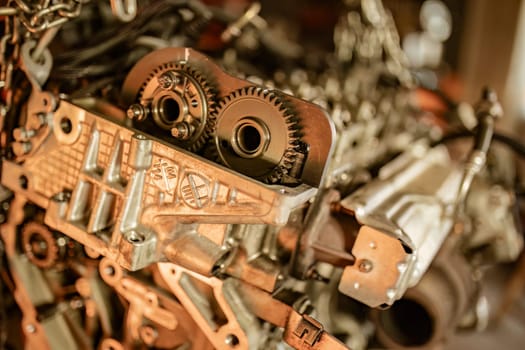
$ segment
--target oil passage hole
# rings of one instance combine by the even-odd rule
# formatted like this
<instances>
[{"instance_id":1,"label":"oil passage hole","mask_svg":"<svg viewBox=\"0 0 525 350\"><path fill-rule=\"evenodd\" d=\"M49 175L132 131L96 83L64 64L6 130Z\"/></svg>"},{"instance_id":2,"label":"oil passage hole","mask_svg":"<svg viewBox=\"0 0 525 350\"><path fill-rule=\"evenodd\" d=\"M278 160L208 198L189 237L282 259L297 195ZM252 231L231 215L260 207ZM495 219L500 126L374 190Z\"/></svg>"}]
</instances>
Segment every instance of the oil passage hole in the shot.
<instances>
[{"instance_id":1,"label":"oil passage hole","mask_svg":"<svg viewBox=\"0 0 525 350\"><path fill-rule=\"evenodd\" d=\"M144 241L145 239L144 235L140 233L135 231L131 231L128 236L128 241L131 243L140 243Z\"/></svg>"}]
</instances>

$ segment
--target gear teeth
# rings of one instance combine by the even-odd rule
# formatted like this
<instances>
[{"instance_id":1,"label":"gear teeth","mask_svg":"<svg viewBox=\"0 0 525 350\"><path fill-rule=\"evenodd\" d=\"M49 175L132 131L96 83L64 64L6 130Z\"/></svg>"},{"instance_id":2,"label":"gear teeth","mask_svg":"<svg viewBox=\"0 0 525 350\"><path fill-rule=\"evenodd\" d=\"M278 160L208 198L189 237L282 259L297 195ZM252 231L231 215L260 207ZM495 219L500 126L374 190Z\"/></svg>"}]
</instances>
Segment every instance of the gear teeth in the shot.
<instances>
[{"instance_id":1,"label":"gear teeth","mask_svg":"<svg viewBox=\"0 0 525 350\"><path fill-rule=\"evenodd\" d=\"M143 101L147 99L144 95L144 91L151 81L167 71L179 71L192 77L198 84L202 90L205 97L207 109L207 115L205 119L206 124L199 137L190 143L182 142L179 144L186 149L195 153L203 149L213 133L215 123L213 119L216 114L215 112L218 106L217 101L217 92L215 88L205 77L200 71L187 62L166 62L155 68L151 71L147 78L140 87L138 95L139 101Z\"/></svg>"},{"instance_id":2,"label":"gear teeth","mask_svg":"<svg viewBox=\"0 0 525 350\"><path fill-rule=\"evenodd\" d=\"M228 105L234 101L244 97L253 96L257 97L271 104L281 113L286 126L287 147L283 151L281 159L270 172L257 178L265 183L274 184L279 183L294 165L303 133L301 131L300 121L293 109L286 101L286 97L277 91L255 86L247 86L234 91L220 100L217 104L217 112L213 120L217 122L221 115L221 113ZM213 158L208 158L225 165L222 159L217 148L212 151L208 151Z\"/></svg>"}]
</instances>

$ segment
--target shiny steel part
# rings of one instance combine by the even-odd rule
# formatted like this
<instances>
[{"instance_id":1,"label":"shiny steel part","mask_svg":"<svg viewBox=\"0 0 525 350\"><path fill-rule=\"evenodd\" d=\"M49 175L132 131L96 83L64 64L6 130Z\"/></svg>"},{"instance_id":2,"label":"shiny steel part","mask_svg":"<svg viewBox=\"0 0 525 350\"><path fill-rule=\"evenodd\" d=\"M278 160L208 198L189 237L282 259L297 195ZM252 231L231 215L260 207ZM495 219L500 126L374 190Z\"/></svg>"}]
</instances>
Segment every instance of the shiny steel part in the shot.
<instances>
[{"instance_id":1,"label":"shiny steel part","mask_svg":"<svg viewBox=\"0 0 525 350\"><path fill-rule=\"evenodd\" d=\"M141 59L129 73L122 89L122 97L124 102L129 105L139 102L141 89L144 83L158 67L170 62L186 63L206 77L207 81L212 81L219 99L228 96L237 90L247 88L254 89L252 83L229 75L207 57L189 48L166 48L154 52ZM324 111L317 106L294 97L286 95L280 98L286 98L287 103L301 121L301 140L306 146L307 152L303 151L307 155L303 161L302 169L297 169L295 177L301 182L314 187L319 187L323 179L327 163L330 158L335 138L335 132L333 124ZM270 125L270 121L266 121L263 116L259 116L265 124ZM300 116L309 116L304 119Z\"/></svg>"},{"instance_id":2,"label":"shiny steel part","mask_svg":"<svg viewBox=\"0 0 525 350\"><path fill-rule=\"evenodd\" d=\"M173 137L175 144L192 151L200 150L204 146L212 131L214 123L212 119L215 108L215 97L212 87L202 75L185 62L179 63L172 63L168 62L153 70L150 76L141 88L140 97L140 105L148 111L149 118L153 118L155 126L168 131ZM135 124L140 130L144 116Z\"/></svg>"},{"instance_id":3,"label":"shiny steel part","mask_svg":"<svg viewBox=\"0 0 525 350\"><path fill-rule=\"evenodd\" d=\"M303 160L298 157L300 145L301 128L297 117L289 106L284 96L280 96L275 92L255 87L249 87L234 92L220 101L217 113L214 139L221 161L225 164L235 170L268 183L276 183L283 179L294 166L303 167L294 163Z\"/></svg>"},{"instance_id":4,"label":"shiny steel part","mask_svg":"<svg viewBox=\"0 0 525 350\"><path fill-rule=\"evenodd\" d=\"M137 11L137 0L111 0L110 2L113 13L118 19L124 22L128 22L134 19L136 15Z\"/></svg>"},{"instance_id":5,"label":"shiny steel part","mask_svg":"<svg viewBox=\"0 0 525 350\"><path fill-rule=\"evenodd\" d=\"M471 236L465 241L463 247L474 264L493 262L508 262L515 261L518 257L523 248L523 236L517 231L515 214L513 209L516 204L516 199L513 193L499 185L494 185L490 186L482 181L478 180L473 182L471 191L467 199L466 207L466 211L471 218L476 218L472 223L473 227Z\"/></svg>"},{"instance_id":6,"label":"shiny steel part","mask_svg":"<svg viewBox=\"0 0 525 350\"><path fill-rule=\"evenodd\" d=\"M371 306L390 305L402 296L407 288L417 284L434 258L453 226L455 220L454 216L455 204L462 173L462 167L452 165L447 150L442 147L430 149L416 145L412 149L381 169L378 179L366 185L340 202L341 210L355 216L358 222L363 226L359 232L352 253L356 258L356 264L345 267L339 287L340 291ZM362 264L366 259L373 268L364 268Z\"/></svg>"}]
</instances>

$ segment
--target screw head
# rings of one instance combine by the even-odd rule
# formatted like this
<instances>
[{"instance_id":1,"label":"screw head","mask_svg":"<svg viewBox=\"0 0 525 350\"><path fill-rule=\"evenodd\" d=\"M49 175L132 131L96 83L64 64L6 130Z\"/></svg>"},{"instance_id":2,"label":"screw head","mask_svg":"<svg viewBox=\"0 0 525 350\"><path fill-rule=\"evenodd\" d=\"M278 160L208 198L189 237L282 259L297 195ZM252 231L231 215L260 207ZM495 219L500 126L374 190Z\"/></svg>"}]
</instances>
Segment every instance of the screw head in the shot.
<instances>
[{"instance_id":1,"label":"screw head","mask_svg":"<svg viewBox=\"0 0 525 350\"><path fill-rule=\"evenodd\" d=\"M190 138L192 133L191 126L186 122L182 121L175 124L171 131L172 136L178 139L182 140L186 140Z\"/></svg>"},{"instance_id":2,"label":"screw head","mask_svg":"<svg viewBox=\"0 0 525 350\"><path fill-rule=\"evenodd\" d=\"M21 156L30 152L32 148L32 143L30 142L15 142L14 144L13 142L12 149L13 151L16 156Z\"/></svg>"},{"instance_id":3,"label":"screw head","mask_svg":"<svg viewBox=\"0 0 525 350\"><path fill-rule=\"evenodd\" d=\"M147 111L145 107L140 104L133 104L128 107L126 114L129 119L134 119L140 121L145 119L147 114Z\"/></svg>"},{"instance_id":4,"label":"screw head","mask_svg":"<svg viewBox=\"0 0 525 350\"><path fill-rule=\"evenodd\" d=\"M179 78L171 73L172 72L166 72L158 77L157 80L158 83L161 88L166 90L171 89L173 85L175 85L179 83Z\"/></svg>"},{"instance_id":5,"label":"screw head","mask_svg":"<svg viewBox=\"0 0 525 350\"><path fill-rule=\"evenodd\" d=\"M366 259L362 259L359 264L358 267L360 272L367 273L373 270L373 264L370 260Z\"/></svg>"},{"instance_id":6,"label":"screw head","mask_svg":"<svg viewBox=\"0 0 525 350\"><path fill-rule=\"evenodd\" d=\"M25 327L26 332L31 333L35 333L36 331L36 327L32 324L27 324Z\"/></svg>"},{"instance_id":7,"label":"screw head","mask_svg":"<svg viewBox=\"0 0 525 350\"><path fill-rule=\"evenodd\" d=\"M230 346L233 347L238 345L239 344L239 340L237 336L233 334L228 334L225 339L225 344Z\"/></svg>"}]
</instances>

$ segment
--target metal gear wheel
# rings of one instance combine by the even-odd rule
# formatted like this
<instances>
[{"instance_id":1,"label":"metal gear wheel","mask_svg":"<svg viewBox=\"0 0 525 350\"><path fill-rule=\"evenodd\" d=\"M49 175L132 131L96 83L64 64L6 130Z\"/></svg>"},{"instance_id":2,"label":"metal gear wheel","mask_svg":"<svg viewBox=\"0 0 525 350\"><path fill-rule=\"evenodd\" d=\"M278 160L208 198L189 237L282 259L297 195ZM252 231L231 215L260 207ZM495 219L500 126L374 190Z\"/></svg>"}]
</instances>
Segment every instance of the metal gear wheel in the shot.
<instances>
[{"instance_id":1,"label":"metal gear wheel","mask_svg":"<svg viewBox=\"0 0 525 350\"><path fill-rule=\"evenodd\" d=\"M28 222L22 229L22 248L27 258L35 265L41 268L50 268L56 263L59 257L59 248L55 239L51 231L44 225L37 222Z\"/></svg>"},{"instance_id":2,"label":"metal gear wheel","mask_svg":"<svg viewBox=\"0 0 525 350\"><path fill-rule=\"evenodd\" d=\"M216 109L216 95L211 85L201 73L186 62L168 62L151 71L148 77L141 87L139 93L140 104L150 112L154 126L170 131L171 135L167 139L184 148L194 152L200 150L208 140L213 129L213 122L210 117Z\"/></svg>"},{"instance_id":3,"label":"metal gear wheel","mask_svg":"<svg viewBox=\"0 0 525 350\"><path fill-rule=\"evenodd\" d=\"M254 86L250 86L235 91L220 101L215 120L215 130L214 134L215 144L218 153L219 161L239 172L267 183L277 183L287 174L295 162L301 136L299 120L283 96L273 91Z\"/></svg>"}]
</instances>

